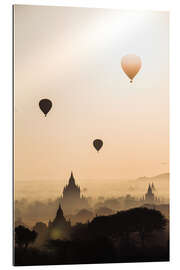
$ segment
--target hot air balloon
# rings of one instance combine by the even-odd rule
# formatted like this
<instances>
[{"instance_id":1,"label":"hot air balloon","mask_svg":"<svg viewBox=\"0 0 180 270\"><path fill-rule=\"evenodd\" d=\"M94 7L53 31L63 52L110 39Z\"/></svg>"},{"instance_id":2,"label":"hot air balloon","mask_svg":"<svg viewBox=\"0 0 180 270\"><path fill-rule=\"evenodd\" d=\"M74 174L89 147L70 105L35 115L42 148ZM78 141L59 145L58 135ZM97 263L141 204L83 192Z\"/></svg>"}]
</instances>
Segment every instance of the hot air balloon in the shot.
<instances>
[{"instance_id":1,"label":"hot air balloon","mask_svg":"<svg viewBox=\"0 0 180 270\"><path fill-rule=\"evenodd\" d=\"M39 106L41 110L45 115L45 118L47 114L50 110L52 106L52 104L51 100L47 99L42 99L41 101L40 99Z\"/></svg>"},{"instance_id":2,"label":"hot air balloon","mask_svg":"<svg viewBox=\"0 0 180 270\"><path fill-rule=\"evenodd\" d=\"M131 84L133 80L133 79L139 71L141 67L141 61L140 57L132 54L131 54L124 56L121 61L121 65L123 70L130 79Z\"/></svg>"},{"instance_id":3,"label":"hot air balloon","mask_svg":"<svg viewBox=\"0 0 180 270\"><path fill-rule=\"evenodd\" d=\"M97 151L99 151L103 145L103 141L99 139L97 139L93 141L93 145Z\"/></svg>"}]
</instances>

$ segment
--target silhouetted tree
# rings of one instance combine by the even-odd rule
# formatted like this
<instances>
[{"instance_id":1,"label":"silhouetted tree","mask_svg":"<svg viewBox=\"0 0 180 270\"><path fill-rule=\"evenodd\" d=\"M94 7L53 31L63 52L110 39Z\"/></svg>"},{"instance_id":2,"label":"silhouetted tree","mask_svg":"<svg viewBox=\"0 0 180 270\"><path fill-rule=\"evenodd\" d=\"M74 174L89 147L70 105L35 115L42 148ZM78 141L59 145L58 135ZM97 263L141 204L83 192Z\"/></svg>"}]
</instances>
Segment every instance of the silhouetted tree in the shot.
<instances>
[{"instance_id":1,"label":"silhouetted tree","mask_svg":"<svg viewBox=\"0 0 180 270\"><path fill-rule=\"evenodd\" d=\"M16 227L15 230L15 241L18 246L21 247L27 248L29 244L34 242L37 236L37 233L34 231L32 231L25 227L20 225L21 226Z\"/></svg>"},{"instance_id":2,"label":"silhouetted tree","mask_svg":"<svg viewBox=\"0 0 180 270\"><path fill-rule=\"evenodd\" d=\"M168 261L169 259L169 245L168 241L164 246L158 244L160 242L153 242L153 246L149 245L144 247L144 242L148 235L155 231L161 231L165 229L166 225L166 219L160 212L154 209L140 208L136 208L125 211L121 211L109 216L97 216L90 222L83 224L78 222L76 225L71 227L69 240L51 240L47 238L43 245L43 249L31 248L27 249L15 248L15 265L22 265L68 264L79 263L94 263L117 262ZM34 242L33 232L22 226L20 226L15 229L16 233L16 244L21 247L27 247L29 243ZM33 228L39 232L46 231L46 225L40 222ZM139 236L142 242L142 246L136 245ZM163 239L163 233L157 234Z\"/></svg>"},{"instance_id":3,"label":"silhouetted tree","mask_svg":"<svg viewBox=\"0 0 180 270\"><path fill-rule=\"evenodd\" d=\"M130 234L134 232L138 232L143 245L146 238L148 234L152 233L154 231L161 231L165 229L166 224L166 220L164 216L158 211L154 209L142 208L135 208L125 211L121 211L113 215L107 216L103 216L95 217L90 224L90 227L94 234L107 235L111 236L115 234L121 236L128 244L129 240Z\"/></svg>"},{"instance_id":4,"label":"silhouetted tree","mask_svg":"<svg viewBox=\"0 0 180 270\"><path fill-rule=\"evenodd\" d=\"M75 241L80 240L88 240L92 238L92 236L90 232L88 227L89 225L89 223L81 224L83 223L76 223L76 225L72 227L71 232L71 238L74 242L75 239Z\"/></svg>"},{"instance_id":5,"label":"silhouetted tree","mask_svg":"<svg viewBox=\"0 0 180 270\"><path fill-rule=\"evenodd\" d=\"M132 221L135 227L135 231L139 233L140 238L142 242L143 247L145 243L145 240L149 234L150 235L153 231L163 231L165 228L167 221L165 217L161 214L161 212L154 209L142 208L136 208L128 210L132 216Z\"/></svg>"}]
</instances>

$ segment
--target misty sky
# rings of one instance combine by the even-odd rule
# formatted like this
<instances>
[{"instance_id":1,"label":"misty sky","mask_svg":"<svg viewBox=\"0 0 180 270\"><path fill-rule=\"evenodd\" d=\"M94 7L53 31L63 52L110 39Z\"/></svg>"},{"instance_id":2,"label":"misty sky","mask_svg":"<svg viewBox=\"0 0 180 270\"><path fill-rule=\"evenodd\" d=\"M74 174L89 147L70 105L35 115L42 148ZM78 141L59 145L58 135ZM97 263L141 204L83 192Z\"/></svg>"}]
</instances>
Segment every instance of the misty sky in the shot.
<instances>
[{"instance_id":1,"label":"misty sky","mask_svg":"<svg viewBox=\"0 0 180 270\"><path fill-rule=\"evenodd\" d=\"M77 179L97 179L103 183L103 179L112 179L135 178L141 176L152 176L164 172L168 172L169 144L168 130L169 120L168 104L169 76L169 25L167 12L130 12L114 10L78 8L23 6L15 6L15 149L15 180L68 180L72 169ZM141 56L142 68L131 85L121 66L121 58L128 53ZM46 118L40 110L38 104L41 98L48 98L52 100L53 106ZM104 147L97 153L91 143L98 137L104 141Z\"/></svg>"}]
</instances>

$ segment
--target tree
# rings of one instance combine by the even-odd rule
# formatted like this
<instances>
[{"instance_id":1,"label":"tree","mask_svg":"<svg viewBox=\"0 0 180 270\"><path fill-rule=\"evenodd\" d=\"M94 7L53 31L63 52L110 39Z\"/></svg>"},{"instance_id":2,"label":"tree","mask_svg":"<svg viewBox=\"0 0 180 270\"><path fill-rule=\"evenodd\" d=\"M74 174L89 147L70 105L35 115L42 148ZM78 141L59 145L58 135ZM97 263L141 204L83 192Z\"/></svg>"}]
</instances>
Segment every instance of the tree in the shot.
<instances>
[{"instance_id":1,"label":"tree","mask_svg":"<svg viewBox=\"0 0 180 270\"><path fill-rule=\"evenodd\" d=\"M33 231L35 230L32 231L25 227L20 225L21 226L16 227L15 230L15 241L18 246L22 248L27 248L29 244L34 242L37 236L37 232Z\"/></svg>"},{"instance_id":2,"label":"tree","mask_svg":"<svg viewBox=\"0 0 180 270\"><path fill-rule=\"evenodd\" d=\"M162 215L160 211L154 209L150 209L143 207L145 208L135 208L128 211L131 212L132 218L132 222L135 226L135 231L139 233L140 238L142 242L142 243L143 248L145 244L145 240L149 234L150 234L154 231L162 231L164 230L167 223L167 222L166 218Z\"/></svg>"},{"instance_id":3,"label":"tree","mask_svg":"<svg viewBox=\"0 0 180 270\"><path fill-rule=\"evenodd\" d=\"M109 236L118 235L128 243L130 238L130 234L135 232L139 233L140 238L144 247L145 238L154 231L160 231L164 230L167 222L165 218L161 213L161 212L154 209L143 208L139 207L141 208L136 208L130 209L126 211L121 211L113 215L107 216L101 216L94 218L90 224L90 227L94 234L109 235Z\"/></svg>"}]
</instances>

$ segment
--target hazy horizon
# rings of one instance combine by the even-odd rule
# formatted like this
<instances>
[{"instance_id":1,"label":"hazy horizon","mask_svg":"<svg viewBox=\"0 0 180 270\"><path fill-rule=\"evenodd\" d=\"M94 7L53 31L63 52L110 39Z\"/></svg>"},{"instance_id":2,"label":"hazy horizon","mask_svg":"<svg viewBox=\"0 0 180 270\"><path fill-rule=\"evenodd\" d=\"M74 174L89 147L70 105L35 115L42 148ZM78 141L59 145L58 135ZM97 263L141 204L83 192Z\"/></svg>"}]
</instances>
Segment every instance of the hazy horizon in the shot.
<instances>
[{"instance_id":1,"label":"hazy horizon","mask_svg":"<svg viewBox=\"0 0 180 270\"><path fill-rule=\"evenodd\" d=\"M80 186L81 190L81 195L95 199L101 196L105 198L109 198L113 197L116 198L120 196L125 196L128 194L138 198L142 198L147 191L148 185L153 182L156 188L155 195L162 199L169 200L169 177L168 173L164 173L160 175L165 178L160 179L156 176L152 177L148 177L145 179L140 178L136 179L98 179L98 181L95 179L79 179L74 174L76 184ZM15 199L26 199L30 201L34 201L39 200L46 201L49 199L55 199L61 196L63 191L64 186L68 184L69 178L65 179L53 180L51 182L47 180L27 181L16 181L15 186Z\"/></svg>"}]
</instances>

